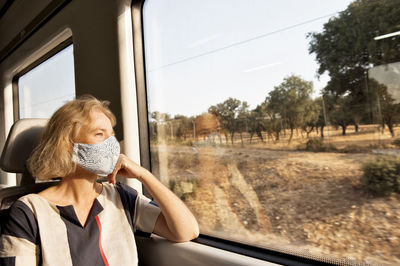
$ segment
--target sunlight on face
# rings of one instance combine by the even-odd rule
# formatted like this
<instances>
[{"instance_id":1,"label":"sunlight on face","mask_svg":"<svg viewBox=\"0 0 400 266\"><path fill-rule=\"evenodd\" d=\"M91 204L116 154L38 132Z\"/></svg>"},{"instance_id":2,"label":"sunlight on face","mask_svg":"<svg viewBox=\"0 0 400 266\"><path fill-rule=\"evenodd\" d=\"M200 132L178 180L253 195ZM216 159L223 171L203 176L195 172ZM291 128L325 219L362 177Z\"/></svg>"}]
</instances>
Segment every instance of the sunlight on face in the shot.
<instances>
[{"instance_id":1,"label":"sunlight on face","mask_svg":"<svg viewBox=\"0 0 400 266\"><path fill-rule=\"evenodd\" d=\"M92 144L96 144L102 142L114 134L113 128L110 119L102 112L97 110L93 110L89 116L88 122L81 127L79 133L75 139L75 142L79 143Z\"/></svg>"}]
</instances>

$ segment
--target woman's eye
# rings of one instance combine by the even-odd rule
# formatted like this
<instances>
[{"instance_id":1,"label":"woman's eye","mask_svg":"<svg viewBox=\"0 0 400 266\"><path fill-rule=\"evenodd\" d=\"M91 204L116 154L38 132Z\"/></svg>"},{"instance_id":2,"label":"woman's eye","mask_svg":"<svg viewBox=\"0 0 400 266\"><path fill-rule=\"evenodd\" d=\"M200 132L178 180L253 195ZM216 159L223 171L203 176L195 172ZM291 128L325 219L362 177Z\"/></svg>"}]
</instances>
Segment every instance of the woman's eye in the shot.
<instances>
[{"instance_id":1,"label":"woman's eye","mask_svg":"<svg viewBox=\"0 0 400 266\"><path fill-rule=\"evenodd\" d=\"M97 135L95 136L102 136L104 134L100 132L95 134Z\"/></svg>"}]
</instances>

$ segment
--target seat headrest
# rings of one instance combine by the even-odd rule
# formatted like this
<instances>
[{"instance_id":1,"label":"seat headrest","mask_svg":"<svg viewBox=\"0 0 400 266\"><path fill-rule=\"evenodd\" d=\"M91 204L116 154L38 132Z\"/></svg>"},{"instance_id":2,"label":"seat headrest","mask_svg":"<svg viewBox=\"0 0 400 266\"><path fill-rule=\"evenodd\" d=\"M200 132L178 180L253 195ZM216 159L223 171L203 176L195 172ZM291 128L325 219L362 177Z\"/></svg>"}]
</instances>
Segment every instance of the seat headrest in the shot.
<instances>
[{"instance_id":1,"label":"seat headrest","mask_svg":"<svg viewBox=\"0 0 400 266\"><path fill-rule=\"evenodd\" d=\"M39 119L34 118L30 119L22 119L15 122L11 129L9 133L0 158L0 165L1 169L7 172L18 173L24 173L26 168L25 167L26 161L34 149L39 143L42 131L48 120L49 119Z\"/></svg>"}]
</instances>

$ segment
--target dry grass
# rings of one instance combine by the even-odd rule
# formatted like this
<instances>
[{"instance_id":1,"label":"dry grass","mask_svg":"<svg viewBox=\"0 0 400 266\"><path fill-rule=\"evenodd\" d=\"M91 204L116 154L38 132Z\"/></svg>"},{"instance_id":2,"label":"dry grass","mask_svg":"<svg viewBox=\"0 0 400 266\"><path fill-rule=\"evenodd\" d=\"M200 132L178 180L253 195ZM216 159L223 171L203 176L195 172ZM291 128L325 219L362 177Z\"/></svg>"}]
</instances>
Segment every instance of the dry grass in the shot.
<instances>
[{"instance_id":1,"label":"dry grass","mask_svg":"<svg viewBox=\"0 0 400 266\"><path fill-rule=\"evenodd\" d=\"M213 146L201 145L197 147L179 146L152 147L153 152L153 171L157 176L163 172L170 179L196 182L196 187L185 196L185 201L198 219L202 232L270 248L311 255L333 257L341 260L345 258L360 263L391 265L400 264L400 196L391 196L378 198L368 193L361 183L361 163L376 156L368 152L354 153L293 151L298 144L305 141L297 136L291 144L283 143L261 143L245 146ZM360 128L359 134L350 134L344 137L337 134L342 131L331 131L329 140L342 149L351 146L369 147L378 143L390 143L393 139L387 134L376 133L371 125Z\"/></svg>"}]
</instances>

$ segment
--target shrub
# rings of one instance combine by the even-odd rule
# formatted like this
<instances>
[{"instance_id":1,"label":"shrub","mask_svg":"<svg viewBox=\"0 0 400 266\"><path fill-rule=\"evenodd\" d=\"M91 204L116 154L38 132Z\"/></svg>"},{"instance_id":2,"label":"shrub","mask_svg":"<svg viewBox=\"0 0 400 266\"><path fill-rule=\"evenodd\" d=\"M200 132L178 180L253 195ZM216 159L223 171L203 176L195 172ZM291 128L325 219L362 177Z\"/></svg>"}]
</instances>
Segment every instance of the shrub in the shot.
<instances>
[{"instance_id":1,"label":"shrub","mask_svg":"<svg viewBox=\"0 0 400 266\"><path fill-rule=\"evenodd\" d=\"M336 144L330 143L326 145L327 149L327 151L336 151L337 149L338 148L334 145Z\"/></svg>"},{"instance_id":2,"label":"shrub","mask_svg":"<svg viewBox=\"0 0 400 266\"><path fill-rule=\"evenodd\" d=\"M198 164L198 156L197 154L189 153L170 153L168 157L168 167L170 168L183 169L188 169L196 167Z\"/></svg>"},{"instance_id":3,"label":"shrub","mask_svg":"<svg viewBox=\"0 0 400 266\"><path fill-rule=\"evenodd\" d=\"M180 179L176 180L170 180L169 182L169 186L172 191L181 199L184 200L188 198L188 196L189 196L193 195L197 187L197 181L193 179L192 180L188 179Z\"/></svg>"},{"instance_id":4,"label":"shrub","mask_svg":"<svg viewBox=\"0 0 400 266\"><path fill-rule=\"evenodd\" d=\"M379 156L374 160L370 160L364 163L362 167L364 173L363 178L363 182L369 190L379 195L388 195L392 193L400 193L400 159L395 157L387 156Z\"/></svg>"},{"instance_id":5,"label":"shrub","mask_svg":"<svg viewBox=\"0 0 400 266\"><path fill-rule=\"evenodd\" d=\"M371 144L367 147L371 150L374 149L387 149L388 147L386 144L382 143L373 143L375 144Z\"/></svg>"},{"instance_id":6,"label":"shrub","mask_svg":"<svg viewBox=\"0 0 400 266\"><path fill-rule=\"evenodd\" d=\"M361 146L355 144L351 144L346 146L342 149L342 152L347 153L362 153L369 152L371 151L371 147L367 147Z\"/></svg>"},{"instance_id":7,"label":"shrub","mask_svg":"<svg viewBox=\"0 0 400 266\"><path fill-rule=\"evenodd\" d=\"M305 150L310 151L316 152L320 152L331 151L336 150L336 146L333 144L325 144L321 138L311 138L306 142L305 146Z\"/></svg>"},{"instance_id":8,"label":"shrub","mask_svg":"<svg viewBox=\"0 0 400 266\"><path fill-rule=\"evenodd\" d=\"M396 139L392 142L393 146L394 144L395 146L400 148L400 138Z\"/></svg>"},{"instance_id":9,"label":"shrub","mask_svg":"<svg viewBox=\"0 0 400 266\"><path fill-rule=\"evenodd\" d=\"M306 150L306 144L305 143L301 143L296 146L296 150L300 150L301 151Z\"/></svg>"}]
</instances>

